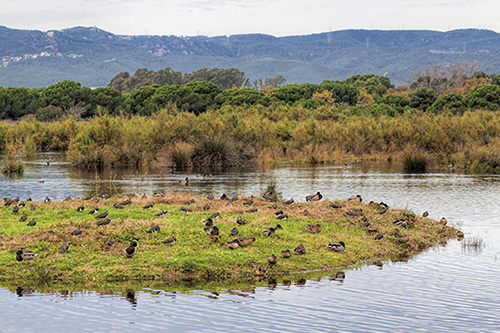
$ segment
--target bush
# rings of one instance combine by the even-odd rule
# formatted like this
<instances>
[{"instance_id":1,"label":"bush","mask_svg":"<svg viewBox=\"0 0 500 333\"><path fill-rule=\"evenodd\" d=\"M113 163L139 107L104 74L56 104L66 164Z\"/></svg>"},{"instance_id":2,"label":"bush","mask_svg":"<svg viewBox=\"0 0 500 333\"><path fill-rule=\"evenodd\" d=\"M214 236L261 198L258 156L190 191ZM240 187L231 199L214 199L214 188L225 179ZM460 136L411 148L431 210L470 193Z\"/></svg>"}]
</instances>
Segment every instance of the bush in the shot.
<instances>
[{"instance_id":1,"label":"bush","mask_svg":"<svg viewBox=\"0 0 500 333\"><path fill-rule=\"evenodd\" d=\"M234 167L240 167L242 166L253 158L253 154L250 148L244 144L227 137L219 136L212 136L201 139L195 146L191 157L194 166L199 167L221 168Z\"/></svg>"},{"instance_id":2,"label":"bush","mask_svg":"<svg viewBox=\"0 0 500 333\"><path fill-rule=\"evenodd\" d=\"M428 165L428 161L426 156L422 153L417 151L418 152L414 152L406 153L405 154L403 158L403 163L404 171L407 173L425 173Z\"/></svg>"}]
</instances>

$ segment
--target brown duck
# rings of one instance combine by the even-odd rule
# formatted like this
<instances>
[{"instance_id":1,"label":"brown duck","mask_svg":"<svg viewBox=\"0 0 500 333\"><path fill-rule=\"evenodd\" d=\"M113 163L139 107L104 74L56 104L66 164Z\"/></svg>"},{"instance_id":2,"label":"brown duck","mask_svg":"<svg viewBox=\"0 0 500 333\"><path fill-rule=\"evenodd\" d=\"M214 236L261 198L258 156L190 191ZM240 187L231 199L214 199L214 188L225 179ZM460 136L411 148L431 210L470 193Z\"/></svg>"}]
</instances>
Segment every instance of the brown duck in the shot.
<instances>
[{"instance_id":1,"label":"brown duck","mask_svg":"<svg viewBox=\"0 0 500 333\"><path fill-rule=\"evenodd\" d=\"M313 224L308 224L306 227L307 231L309 231L311 233L316 234L321 232L321 228L320 224L312 225Z\"/></svg>"}]
</instances>

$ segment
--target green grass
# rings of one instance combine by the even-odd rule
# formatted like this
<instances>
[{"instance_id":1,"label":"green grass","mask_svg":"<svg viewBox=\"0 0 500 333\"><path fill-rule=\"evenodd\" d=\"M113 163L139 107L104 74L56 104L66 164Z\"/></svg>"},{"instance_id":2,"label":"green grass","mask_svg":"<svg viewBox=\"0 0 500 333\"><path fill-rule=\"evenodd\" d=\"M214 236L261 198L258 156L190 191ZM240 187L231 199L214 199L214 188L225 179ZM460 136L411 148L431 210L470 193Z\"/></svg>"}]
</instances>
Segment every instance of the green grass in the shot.
<instances>
[{"instance_id":1,"label":"green grass","mask_svg":"<svg viewBox=\"0 0 500 333\"><path fill-rule=\"evenodd\" d=\"M244 197L228 206L224 200L209 200L196 198L196 203L188 206L194 211L186 214L179 209L190 197L132 198L133 204L122 210L113 209L112 205L125 199L113 198L96 203L80 200L46 203L35 202L37 208L34 213L29 209L30 203L17 214L13 213L11 206L0 208L0 280L25 279L36 281L54 280L79 282L92 281L117 281L135 279L179 280L184 279L204 280L233 278L239 276L253 276L253 270L260 266L272 275L349 266L372 260L382 260L395 256L409 256L436 244L442 244L457 232L452 228L442 226L431 220L417 217L409 229L395 227L392 222L402 217L403 211L390 209L388 213L379 215L380 206L340 201L344 207L340 209L332 209L327 201L316 203L295 203L289 206L277 202L277 208L271 208L272 203L259 199L254 199L259 212L250 214L244 212L250 208L243 205ZM217 210L223 217L214 221L220 230L219 243L209 243L201 222ZM249 246L231 250L224 244L233 238L229 231L236 226L240 236L255 237L256 241ZM93 205L100 206L100 212L107 210L112 220L108 226L97 226L95 216L87 213ZM39 254L33 261L15 262L15 252L22 247ZM353 218L345 213L352 208L361 208L371 222L370 228L363 227L359 217ZM306 247L307 253L286 259L281 257L280 250L292 250L301 243ZM137 254L131 259L125 258L124 250L131 240L138 240ZM339 254L327 248L327 243L344 240L347 249ZM277 222L284 227L269 238L262 236L262 229L276 226ZM306 225L320 223L323 229L318 235L306 232ZM18 220L26 212L29 220L36 217L37 225L31 228ZM274 211L283 209L291 218L283 221L275 219ZM409 236L409 241L401 243L393 235L396 228L400 234ZM269 266L266 257L275 253L279 258L277 265ZM102 245L112 236L116 243L109 249L103 249ZM174 234L178 241L172 245L160 243ZM235 221L239 215L251 222L240 227ZM69 243L68 253L60 254L58 249L62 243ZM146 233L152 225L160 225L161 233ZM79 227L83 230L82 236L70 236L71 231ZM374 232L384 232L384 238L379 241L374 240ZM154 213L165 209L169 212L163 217L155 217ZM141 207L147 203L155 203L154 208L148 211ZM86 209L82 212L76 212L76 207L83 203ZM210 211L203 211L202 207L207 202L212 206ZM305 208L310 212L308 216L302 215Z\"/></svg>"}]
</instances>

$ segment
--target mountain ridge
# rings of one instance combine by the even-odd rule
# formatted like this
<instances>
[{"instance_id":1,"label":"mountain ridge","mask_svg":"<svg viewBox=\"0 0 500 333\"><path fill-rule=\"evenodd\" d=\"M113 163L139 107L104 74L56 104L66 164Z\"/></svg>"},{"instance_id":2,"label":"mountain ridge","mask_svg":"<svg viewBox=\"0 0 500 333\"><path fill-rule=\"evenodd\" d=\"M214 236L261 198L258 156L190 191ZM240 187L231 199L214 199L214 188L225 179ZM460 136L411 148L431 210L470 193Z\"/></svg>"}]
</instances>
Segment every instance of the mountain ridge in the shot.
<instances>
[{"instance_id":1,"label":"mountain ridge","mask_svg":"<svg viewBox=\"0 0 500 333\"><path fill-rule=\"evenodd\" d=\"M476 29L462 29L443 32L428 30L380 30L350 29L312 34L277 37L261 33L224 36L119 35L94 27L77 27L48 31L13 29L0 25L0 86L42 87L65 80L79 81L86 86L94 87L107 85L118 72L125 71L133 73L139 68L160 69L168 67L185 72L191 72L203 68L222 68L235 67L243 71L252 80L281 74L291 83L318 83L324 80L340 80L355 74L368 74L387 75L394 84L401 84L411 79L411 73L420 70L424 66L476 61L480 64L479 69L493 73L500 73L500 34L490 30Z\"/></svg>"}]
</instances>

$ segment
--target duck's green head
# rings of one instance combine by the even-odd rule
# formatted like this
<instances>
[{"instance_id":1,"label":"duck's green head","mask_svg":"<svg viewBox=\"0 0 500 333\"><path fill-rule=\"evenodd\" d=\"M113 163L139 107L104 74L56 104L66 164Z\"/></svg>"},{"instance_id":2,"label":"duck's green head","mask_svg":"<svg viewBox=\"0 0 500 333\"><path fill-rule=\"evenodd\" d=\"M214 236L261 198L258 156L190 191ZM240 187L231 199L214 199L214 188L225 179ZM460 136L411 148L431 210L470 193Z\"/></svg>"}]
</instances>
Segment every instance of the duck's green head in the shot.
<instances>
[{"instance_id":1,"label":"duck's green head","mask_svg":"<svg viewBox=\"0 0 500 333\"><path fill-rule=\"evenodd\" d=\"M16 253L16 255L19 255L23 253L23 251L22 250L18 250Z\"/></svg>"},{"instance_id":2,"label":"duck's green head","mask_svg":"<svg viewBox=\"0 0 500 333\"><path fill-rule=\"evenodd\" d=\"M137 246L137 242L136 241L132 241L130 244L131 246L136 247Z\"/></svg>"}]
</instances>

